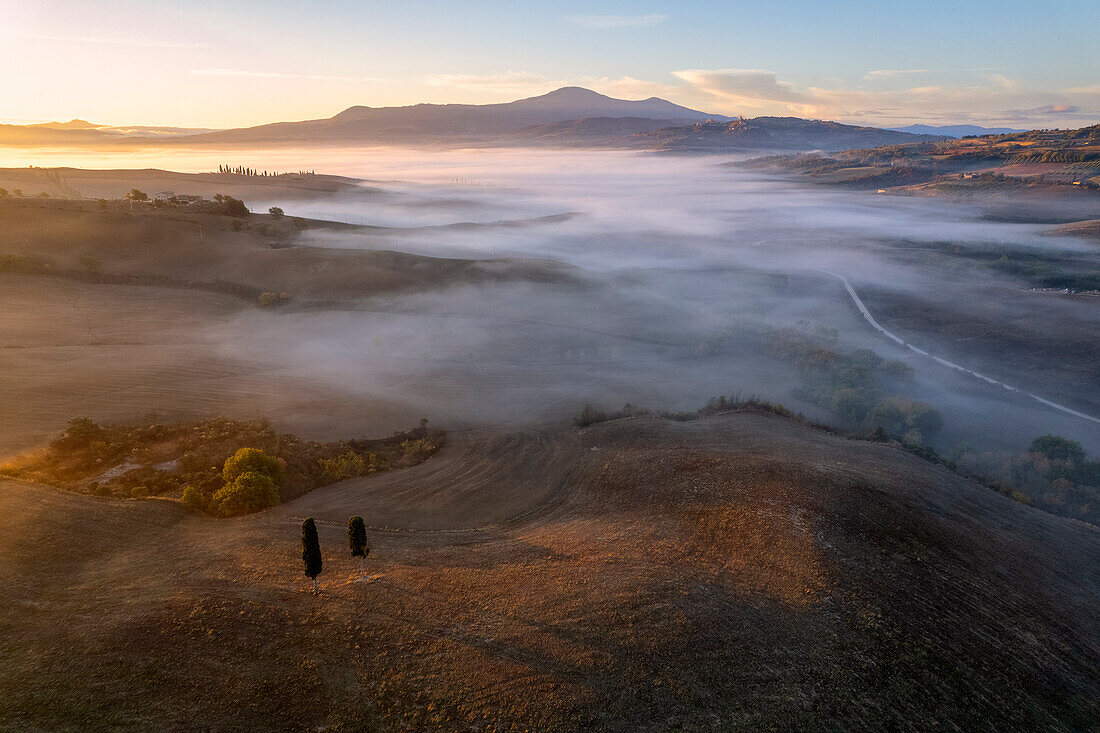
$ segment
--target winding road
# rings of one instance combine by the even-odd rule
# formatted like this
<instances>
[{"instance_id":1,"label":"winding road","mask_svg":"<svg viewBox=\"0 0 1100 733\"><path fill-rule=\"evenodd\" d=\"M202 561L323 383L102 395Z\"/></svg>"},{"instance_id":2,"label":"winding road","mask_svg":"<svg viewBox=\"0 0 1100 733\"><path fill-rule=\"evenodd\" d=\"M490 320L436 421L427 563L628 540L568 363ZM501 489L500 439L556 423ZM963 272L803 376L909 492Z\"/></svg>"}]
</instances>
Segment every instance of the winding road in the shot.
<instances>
[{"instance_id":1,"label":"winding road","mask_svg":"<svg viewBox=\"0 0 1100 733\"><path fill-rule=\"evenodd\" d=\"M1037 401L1042 404L1065 413L1100 424L1100 418L1081 412L1046 399L1042 397L991 378L982 374L934 355L909 343L880 325L873 317L848 280L842 275L827 270L815 270L814 271L829 275L841 281L846 289L852 300L863 316L872 327L888 338L920 355L927 357L944 366L963 372L988 383L1028 397Z\"/></svg>"}]
</instances>

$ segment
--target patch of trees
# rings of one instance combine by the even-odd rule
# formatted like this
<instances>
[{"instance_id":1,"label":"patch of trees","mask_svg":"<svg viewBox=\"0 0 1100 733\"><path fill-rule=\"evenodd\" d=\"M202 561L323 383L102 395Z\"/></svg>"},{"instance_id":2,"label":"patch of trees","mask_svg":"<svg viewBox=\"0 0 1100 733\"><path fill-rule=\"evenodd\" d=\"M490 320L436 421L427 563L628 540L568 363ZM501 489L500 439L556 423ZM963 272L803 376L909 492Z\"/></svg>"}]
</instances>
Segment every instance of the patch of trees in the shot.
<instances>
[{"instance_id":1,"label":"patch of trees","mask_svg":"<svg viewBox=\"0 0 1100 733\"><path fill-rule=\"evenodd\" d=\"M445 442L445 432L429 428L425 420L416 428L384 438L322 443L301 440L292 435L276 432L265 422L215 418L199 422L158 424L154 416L140 425L101 425L87 418L77 418L44 450L0 467L0 473L95 495L128 498L159 495L178 496L190 508L222 517L256 511L342 479L416 465L434 454Z\"/></svg>"},{"instance_id":2,"label":"patch of trees","mask_svg":"<svg viewBox=\"0 0 1100 733\"><path fill-rule=\"evenodd\" d=\"M219 193L214 195L211 210L212 214L222 215L239 218L249 217L250 213L245 203L241 200L228 195Z\"/></svg>"},{"instance_id":3,"label":"patch of trees","mask_svg":"<svg viewBox=\"0 0 1100 733\"><path fill-rule=\"evenodd\" d=\"M801 385L792 392L796 398L828 410L849 426L869 432L880 430L892 438L916 445L926 444L943 426L942 416L928 404L904 397L904 391L913 383L913 369L903 362L884 359L872 351L864 349L847 352L837 347L837 332L823 327L813 328L804 321L793 328L771 330L765 334L764 346L769 353L794 365L800 375Z\"/></svg>"},{"instance_id":4,"label":"patch of trees","mask_svg":"<svg viewBox=\"0 0 1100 733\"><path fill-rule=\"evenodd\" d=\"M1063 436L1045 435L1035 439L1027 450L1019 452L978 452L967 446L957 446L951 453L952 463L960 472L984 483L1015 500L1032 505L1052 513L1100 525L1100 461L1089 461L1081 444Z\"/></svg>"},{"instance_id":5,"label":"patch of trees","mask_svg":"<svg viewBox=\"0 0 1100 733\"><path fill-rule=\"evenodd\" d=\"M311 171L300 170L293 174L289 173L280 173L273 171L261 170L246 166L234 166L227 164L218 165L217 173L222 174L230 174L251 177L275 177L287 175L316 175L315 171Z\"/></svg>"}]
</instances>

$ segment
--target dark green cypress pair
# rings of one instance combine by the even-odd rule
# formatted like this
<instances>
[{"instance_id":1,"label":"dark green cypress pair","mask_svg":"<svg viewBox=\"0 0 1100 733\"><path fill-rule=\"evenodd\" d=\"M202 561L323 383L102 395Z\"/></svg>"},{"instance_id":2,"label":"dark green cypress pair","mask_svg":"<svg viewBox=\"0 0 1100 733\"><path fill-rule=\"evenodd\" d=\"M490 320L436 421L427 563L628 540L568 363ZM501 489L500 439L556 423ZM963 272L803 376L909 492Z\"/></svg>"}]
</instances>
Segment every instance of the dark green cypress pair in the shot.
<instances>
[{"instance_id":1,"label":"dark green cypress pair","mask_svg":"<svg viewBox=\"0 0 1100 733\"><path fill-rule=\"evenodd\" d=\"M313 580L315 593L318 592L317 577L322 571L323 563L315 521L310 517L303 522L301 538L303 549L302 556L305 574ZM354 516L349 519L348 526L348 536L351 555L360 559L361 578L363 574L363 563L370 550L367 540L365 524L363 519L358 516Z\"/></svg>"}]
</instances>

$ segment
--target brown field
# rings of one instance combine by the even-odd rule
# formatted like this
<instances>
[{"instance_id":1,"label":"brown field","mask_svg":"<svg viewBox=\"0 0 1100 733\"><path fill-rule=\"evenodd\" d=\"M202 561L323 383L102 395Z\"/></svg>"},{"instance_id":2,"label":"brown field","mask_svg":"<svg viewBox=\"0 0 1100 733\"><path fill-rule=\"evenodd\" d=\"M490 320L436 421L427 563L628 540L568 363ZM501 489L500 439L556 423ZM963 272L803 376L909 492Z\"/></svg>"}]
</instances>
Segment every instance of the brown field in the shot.
<instances>
[{"instance_id":1,"label":"brown field","mask_svg":"<svg viewBox=\"0 0 1100 733\"><path fill-rule=\"evenodd\" d=\"M1100 561L1098 530L1028 509L892 448L846 441L773 416L742 413L685 423L633 418L581 432L468 436L420 466L379 478L329 486L260 516L223 521L194 517L170 502L101 500L8 481L0 489L0 655L0 727L6 730L304 730L497 730L1086 729L1100 716L1100 588L1093 570ZM307 514L318 515L326 566L318 597L300 571L298 523ZM353 512L366 516L373 546L365 583L345 550L344 521Z\"/></svg>"}]
</instances>

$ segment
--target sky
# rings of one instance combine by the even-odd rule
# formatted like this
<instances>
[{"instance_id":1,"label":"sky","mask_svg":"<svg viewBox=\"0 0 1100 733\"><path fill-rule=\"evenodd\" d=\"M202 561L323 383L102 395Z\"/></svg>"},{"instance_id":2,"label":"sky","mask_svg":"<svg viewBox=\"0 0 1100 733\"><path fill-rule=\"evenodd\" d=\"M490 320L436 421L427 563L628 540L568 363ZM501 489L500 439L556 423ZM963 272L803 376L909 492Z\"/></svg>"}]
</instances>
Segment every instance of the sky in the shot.
<instances>
[{"instance_id":1,"label":"sky","mask_svg":"<svg viewBox=\"0 0 1100 733\"><path fill-rule=\"evenodd\" d=\"M0 120L15 124L80 118L103 124L230 127L330 116L352 105L387 106L421 103L493 103L536 95L572 84L622 98L662 97L703 111L733 115L792 115L882 126L916 123L1027 127L1078 127L1100 121L1100 0L967 0L910 2L849 0L653 0L649 2L516 2L512 0L423 1L305 0L0 0Z\"/></svg>"}]
</instances>

